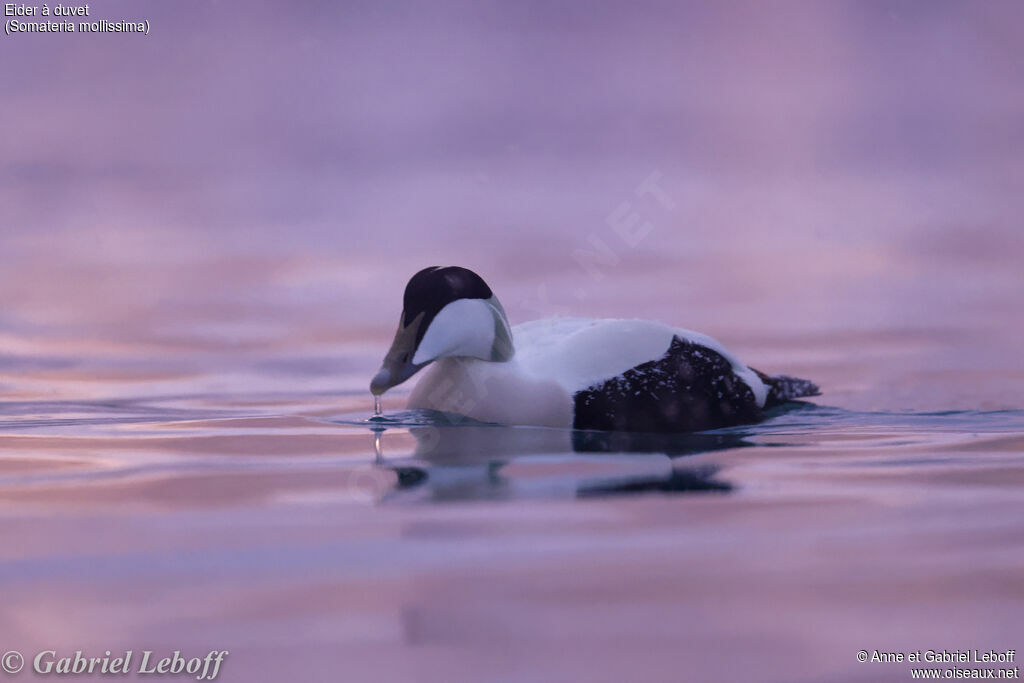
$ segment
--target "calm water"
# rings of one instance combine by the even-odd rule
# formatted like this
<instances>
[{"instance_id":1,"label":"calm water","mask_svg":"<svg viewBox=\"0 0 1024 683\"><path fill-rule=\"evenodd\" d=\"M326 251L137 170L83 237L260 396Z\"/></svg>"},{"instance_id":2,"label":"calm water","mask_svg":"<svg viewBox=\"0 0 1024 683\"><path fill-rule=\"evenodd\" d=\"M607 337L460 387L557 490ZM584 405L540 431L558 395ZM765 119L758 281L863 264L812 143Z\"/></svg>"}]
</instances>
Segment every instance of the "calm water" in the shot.
<instances>
[{"instance_id":1,"label":"calm water","mask_svg":"<svg viewBox=\"0 0 1024 683\"><path fill-rule=\"evenodd\" d=\"M863 411L803 403L778 412L761 425L669 437L455 423L450 416L401 411L390 398L386 417L372 423L369 394L246 393L4 402L0 433L5 644L26 651L181 650L199 657L213 648L231 650L225 680L327 679L339 671L358 680L697 680L747 678L763 680L902 680L908 666L856 663L858 649L1016 648L1023 629L1024 411Z\"/></svg>"},{"instance_id":2,"label":"calm water","mask_svg":"<svg viewBox=\"0 0 1024 683\"><path fill-rule=\"evenodd\" d=\"M1024 95L1020 3L464 3L453 0L416 6L192 1L160 4L108 0L92 19L149 18L151 36L21 35L0 37L0 633L0 652L154 650L161 656L231 650L220 680L481 681L909 681L908 664L858 664L858 650L1024 649L1024 239ZM407 277L429 264L467 265L486 277L514 323L550 315L652 318L709 333L758 369L814 379L824 394L748 427L671 438L499 427L404 410L405 387L384 397L384 420L374 421L368 383L391 339Z\"/></svg>"}]
</instances>

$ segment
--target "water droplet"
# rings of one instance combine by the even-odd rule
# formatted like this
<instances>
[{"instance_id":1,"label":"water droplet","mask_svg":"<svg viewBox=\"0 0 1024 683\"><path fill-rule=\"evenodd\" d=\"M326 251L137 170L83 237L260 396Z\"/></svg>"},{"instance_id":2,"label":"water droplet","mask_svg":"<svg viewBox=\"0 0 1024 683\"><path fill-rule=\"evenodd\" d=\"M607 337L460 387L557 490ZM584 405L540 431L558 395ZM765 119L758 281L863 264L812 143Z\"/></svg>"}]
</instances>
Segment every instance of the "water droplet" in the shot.
<instances>
[{"instance_id":1,"label":"water droplet","mask_svg":"<svg viewBox=\"0 0 1024 683\"><path fill-rule=\"evenodd\" d=\"M382 415L382 401L380 395L374 395L374 415L378 417Z\"/></svg>"}]
</instances>

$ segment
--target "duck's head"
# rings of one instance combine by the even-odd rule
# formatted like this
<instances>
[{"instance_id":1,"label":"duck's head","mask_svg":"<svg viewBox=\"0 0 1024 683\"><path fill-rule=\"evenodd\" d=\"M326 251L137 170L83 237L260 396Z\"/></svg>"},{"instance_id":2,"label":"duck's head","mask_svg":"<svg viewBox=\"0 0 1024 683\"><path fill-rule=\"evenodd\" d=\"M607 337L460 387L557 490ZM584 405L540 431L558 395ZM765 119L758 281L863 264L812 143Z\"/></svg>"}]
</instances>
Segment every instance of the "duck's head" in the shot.
<instances>
[{"instance_id":1,"label":"duck's head","mask_svg":"<svg viewBox=\"0 0 1024 683\"><path fill-rule=\"evenodd\" d=\"M471 270L455 266L440 267L434 266L420 271L411 278L404 292L404 306L395 338L378 372L371 381L370 388L373 394L378 395L403 382L434 360L446 357L468 357L497 362L509 360L514 353L509 325L503 308L483 279Z\"/></svg>"}]
</instances>

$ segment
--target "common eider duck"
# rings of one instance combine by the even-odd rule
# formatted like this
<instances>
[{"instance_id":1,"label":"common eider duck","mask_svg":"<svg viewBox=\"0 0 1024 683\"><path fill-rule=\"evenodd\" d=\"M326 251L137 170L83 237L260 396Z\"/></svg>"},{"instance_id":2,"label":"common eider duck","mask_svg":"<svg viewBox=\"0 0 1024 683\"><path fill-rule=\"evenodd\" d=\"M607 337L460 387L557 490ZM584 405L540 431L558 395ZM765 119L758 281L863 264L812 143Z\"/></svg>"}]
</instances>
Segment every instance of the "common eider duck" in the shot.
<instances>
[{"instance_id":1,"label":"common eider duck","mask_svg":"<svg viewBox=\"0 0 1024 683\"><path fill-rule=\"evenodd\" d=\"M410 280L404 292L404 306L395 338L369 388L376 398L430 365L408 398L408 408L442 411L492 423L641 432L688 432L752 423L763 419L764 410L794 399L818 395L818 387L810 381L779 375L769 376L745 365L710 336L652 321L619 319L551 318L524 323L512 328L496 296L481 277L465 267L432 267L419 271Z\"/></svg>"}]
</instances>

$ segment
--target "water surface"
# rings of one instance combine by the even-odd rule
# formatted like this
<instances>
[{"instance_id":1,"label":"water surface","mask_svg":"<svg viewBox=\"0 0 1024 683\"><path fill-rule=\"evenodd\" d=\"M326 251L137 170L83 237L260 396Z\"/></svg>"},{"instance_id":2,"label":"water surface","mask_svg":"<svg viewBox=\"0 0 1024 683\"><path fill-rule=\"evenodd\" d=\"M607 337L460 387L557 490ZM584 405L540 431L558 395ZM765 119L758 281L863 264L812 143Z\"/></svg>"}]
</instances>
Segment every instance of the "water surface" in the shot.
<instances>
[{"instance_id":1,"label":"water surface","mask_svg":"<svg viewBox=\"0 0 1024 683\"><path fill-rule=\"evenodd\" d=\"M688 435L633 435L477 424L436 414L390 410L382 421L372 421L368 393L158 396L141 400L6 403L0 439L5 636L23 649L229 649L228 680L294 676L324 678L343 664L346 675L369 680L533 677L668 680L682 658L692 678L747 677L787 680L892 680L900 665L858 665L852 657L862 648L1015 647L1021 624L1020 519L1024 511L1024 411L866 412L803 403L779 411L763 424Z\"/></svg>"}]
</instances>

